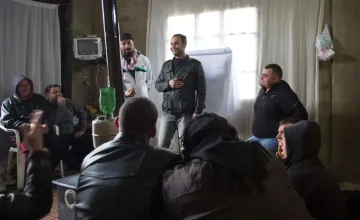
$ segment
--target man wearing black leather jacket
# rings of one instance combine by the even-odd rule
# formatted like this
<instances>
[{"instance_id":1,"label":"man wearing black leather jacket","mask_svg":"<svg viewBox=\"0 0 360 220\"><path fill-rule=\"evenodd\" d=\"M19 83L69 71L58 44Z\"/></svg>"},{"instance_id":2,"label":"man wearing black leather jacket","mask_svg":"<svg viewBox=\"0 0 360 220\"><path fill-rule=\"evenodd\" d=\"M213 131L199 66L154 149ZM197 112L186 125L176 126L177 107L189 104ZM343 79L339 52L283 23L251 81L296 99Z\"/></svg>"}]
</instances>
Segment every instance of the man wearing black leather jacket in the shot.
<instances>
[{"instance_id":1,"label":"man wearing black leather jacket","mask_svg":"<svg viewBox=\"0 0 360 220\"><path fill-rule=\"evenodd\" d=\"M149 99L145 98L135 97L124 103L119 112L119 133L114 140L104 144L92 151L84 160L82 166L77 188L77 196L75 208L76 218L86 220L90 219L111 220L115 219L132 220L160 219L162 179L162 176L166 168L177 156L166 149L155 148L147 144L149 139L155 136L156 132L156 122L158 117L158 113L155 106Z\"/></svg>"},{"instance_id":2,"label":"man wearing black leather jacket","mask_svg":"<svg viewBox=\"0 0 360 220\"><path fill-rule=\"evenodd\" d=\"M204 71L201 63L197 60L189 57L185 52L187 44L186 36L179 34L175 34L171 40L171 50L174 55L174 58L165 62L162 67L161 71L155 83L155 87L159 92L163 92L163 99L162 108L163 114L161 122L158 140L158 146L164 148L169 148L176 129L181 143L185 127L191 119L202 113L205 108L206 86ZM179 152L179 148L174 151Z\"/></svg>"},{"instance_id":3,"label":"man wearing black leather jacket","mask_svg":"<svg viewBox=\"0 0 360 220\"><path fill-rule=\"evenodd\" d=\"M31 220L40 219L50 212L52 204L52 193L51 178L52 170L48 152L43 149L43 137L44 127L40 124L42 115L42 112L38 111L31 116L30 129L24 128L20 130L25 140L26 138L31 150L26 162L28 162L27 169L27 174L26 185L23 193L18 193L0 194L0 219L22 219Z\"/></svg>"}]
</instances>

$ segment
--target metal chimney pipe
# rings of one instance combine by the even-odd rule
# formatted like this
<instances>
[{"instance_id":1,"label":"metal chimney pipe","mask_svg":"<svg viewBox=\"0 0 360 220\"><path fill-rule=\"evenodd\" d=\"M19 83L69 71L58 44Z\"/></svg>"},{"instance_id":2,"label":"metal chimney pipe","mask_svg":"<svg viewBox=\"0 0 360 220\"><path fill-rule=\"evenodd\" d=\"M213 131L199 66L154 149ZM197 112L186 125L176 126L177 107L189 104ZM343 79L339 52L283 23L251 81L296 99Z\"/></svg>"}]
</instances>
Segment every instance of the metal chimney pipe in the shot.
<instances>
[{"instance_id":1,"label":"metal chimney pipe","mask_svg":"<svg viewBox=\"0 0 360 220\"><path fill-rule=\"evenodd\" d=\"M124 96L122 76L122 71L120 57L119 38L119 34L120 30L119 23L117 17L117 13L116 0L101 0L102 8L102 13L103 27L105 43L106 56L108 71L108 85L115 88L116 92L116 106L114 112L114 116L117 116L120 108L124 101Z\"/></svg>"}]
</instances>

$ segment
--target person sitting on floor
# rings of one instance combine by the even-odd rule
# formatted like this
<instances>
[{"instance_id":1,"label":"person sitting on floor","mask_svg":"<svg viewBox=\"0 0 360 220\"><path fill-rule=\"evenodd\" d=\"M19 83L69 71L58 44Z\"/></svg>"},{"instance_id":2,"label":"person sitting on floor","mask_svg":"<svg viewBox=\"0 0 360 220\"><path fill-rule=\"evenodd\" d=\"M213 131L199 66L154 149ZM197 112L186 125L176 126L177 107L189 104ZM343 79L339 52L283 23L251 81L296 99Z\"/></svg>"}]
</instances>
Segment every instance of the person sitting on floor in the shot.
<instances>
[{"instance_id":1,"label":"person sitting on floor","mask_svg":"<svg viewBox=\"0 0 360 220\"><path fill-rule=\"evenodd\" d=\"M15 76L13 80L14 88L14 94L3 101L1 108L1 117L0 122L2 126L8 129L21 129L30 127L29 121L29 117L32 112L37 109L42 110L46 113L46 100L43 96L34 92L34 88L33 81L27 77L23 76ZM55 169L61 159L71 168L79 171L81 163L77 162L68 151L68 150L61 145L60 138L48 127L44 125L46 132L43 139L45 147L49 149L53 169ZM26 156L28 151L26 142L24 142L20 145ZM46 120L46 114L44 116L44 120Z\"/></svg>"},{"instance_id":2,"label":"person sitting on floor","mask_svg":"<svg viewBox=\"0 0 360 220\"><path fill-rule=\"evenodd\" d=\"M175 220L185 219L230 220L238 219L257 220L269 219L274 220L301 220L312 219L306 208L304 203L290 186L286 176L286 171L284 166L281 162L274 158L257 142L244 142L238 139L236 130L222 117L212 114L203 114L192 120L185 130L183 141L183 152L184 160L166 172L163 178L164 219Z\"/></svg>"},{"instance_id":3,"label":"person sitting on floor","mask_svg":"<svg viewBox=\"0 0 360 220\"><path fill-rule=\"evenodd\" d=\"M164 149L153 147L148 144L150 138L154 137L156 133L156 122L158 117L158 113L156 107L149 99L141 97L135 97L125 102L120 109L119 116L119 133L114 140L106 143L95 149L84 159L77 187L77 197L75 207L76 219L137 219L141 220L152 219L156 220L160 219L161 199L161 181L167 165L177 158L176 154Z\"/></svg>"},{"instance_id":4,"label":"person sitting on floor","mask_svg":"<svg viewBox=\"0 0 360 220\"><path fill-rule=\"evenodd\" d=\"M301 198L305 201L307 208L312 216L318 220L335 220L346 219L347 215L347 209L345 200L338 184L331 174L325 168L318 157L321 144L321 133L319 125L315 122L309 121L301 121L295 124L287 123L281 123L277 137L279 145L279 149L277 155L285 164L287 168L287 174L290 182L296 190Z\"/></svg>"},{"instance_id":5,"label":"person sitting on floor","mask_svg":"<svg viewBox=\"0 0 360 220\"><path fill-rule=\"evenodd\" d=\"M30 126L27 128L22 126L20 129L23 139L27 140L30 152L27 158L27 172L26 185L23 193L18 193L0 194L0 219L27 219L31 220L40 219L50 212L52 204L52 182L51 184L52 173L51 164L49 158L49 152L43 148L43 140L44 127L41 125L43 112L37 111L30 116Z\"/></svg>"},{"instance_id":6,"label":"person sitting on floor","mask_svg":"<svg viewBox=\"0 0 360 220\"><path fill-rule=\"evenodd\" d=\"M46 123L50 128L53 124L59 126L59 133L62 144L65 148L71 146L71 152L76 160L81 163L87 154L91 152L94 148L92 142L91 133L87 132L87 115L82 106L69 99L63 97L60 85L55 84L51 84L45 88L45 92L48 103L47 104L47 118ZM77 119L79 123L75 123L75 119Z\"/></svg>"}]
</instances>

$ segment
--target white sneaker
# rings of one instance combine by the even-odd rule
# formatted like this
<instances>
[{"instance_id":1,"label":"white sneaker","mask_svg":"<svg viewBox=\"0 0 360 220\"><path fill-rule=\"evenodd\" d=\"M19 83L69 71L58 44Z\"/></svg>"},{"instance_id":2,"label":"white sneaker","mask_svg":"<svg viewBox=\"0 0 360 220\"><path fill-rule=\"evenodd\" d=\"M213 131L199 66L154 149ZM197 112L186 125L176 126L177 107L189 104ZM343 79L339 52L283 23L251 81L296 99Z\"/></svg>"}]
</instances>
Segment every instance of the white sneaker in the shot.
<instances>
[{"instance_id":1,"label":"white sneaker","mask_svg":"<svg viewBox=\"0 0 360 220\"><path fill-rule=\"evenodd\" d=\"M5 174L4 177L5 182L6 186L11 186L16 184L16 181L13 176L9 174Z\"/></svg>"},{"instance_id":2,"label":"white sneaker","mask_svg":"<svg viewBox=\"0 0 360 220\"><path fill-rule=\"evenodd\" d=\"M6 191L6 183L4 179L3 175L0 175L0 193L2 193Z\"/></svg>"}]
</instances>

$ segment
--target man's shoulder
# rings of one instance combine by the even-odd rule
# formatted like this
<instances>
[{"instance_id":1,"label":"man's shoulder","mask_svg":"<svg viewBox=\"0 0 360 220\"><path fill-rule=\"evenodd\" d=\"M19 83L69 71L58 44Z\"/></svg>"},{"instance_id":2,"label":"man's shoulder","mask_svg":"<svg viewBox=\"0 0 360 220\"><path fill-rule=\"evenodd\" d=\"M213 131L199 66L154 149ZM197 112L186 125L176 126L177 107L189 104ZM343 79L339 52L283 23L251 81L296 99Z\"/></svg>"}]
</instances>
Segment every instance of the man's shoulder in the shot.
<instances>
[{"instance_id":1,"label":"man's shoulder","mask_svg":"<svg viewBox=\"0 0 360 220\"><path fill-rule=\"evenodd\" d=\"M140 59L144 61L149 62L149 61L148 57L142 54L140 54L138 59Z\"/></svg>"},{"instance_id":2,"label":"man's shoulder","mask_svg":"<svg viewBox=\"0 0 360 220\"><path fill-rule=\"evenodd\" d=\"M8 105L12 103L13 101L14 103L15 98L12 94L11 96L5 99L2 103L2 105Z\"/></svg>"},{"instance_id":3,"label":"man's shoulder","mask_svg":"<svg viewBox=\"0 0 360 220\"><path fill-rule=\"evenodd\" d=\"M135 164L140 169L136 171L140 173L152 170L157 171L162 170L174 162L178 160L178 156L170 151L168 150L162 149L145 144L137 142L136 143L132 142L126 143L120 140L116 139L106 143L98 147L88 154L83 161L81 169L83 171L88 168L93 169L92 166L99 163L99 162L103 164L107 161L107 157L111 161L118 160L119 164ZM130 162L127 158L132 158Z\"/></svg>"},{"instance_id":4,"label":"man's shoulder","mask_svg":"<svg viewBox=\"0 0 360 220\"><path fill-rule=\"evenodd\" d=\"M33 93L32 99L44 101L46 100L45 97L37 93Z\"/></svg>"},{"instance_id":5,"label":"man's shoulder","mask_svg":"<svg viewBox=\"0 0 360 220\"><path fill-rule=\"evenodd\" d=\"M163 63L163 66L168 65L172 65L172 59L170 59L166 61Z\"/></svg>"},{"instance_id":6,"label":"man's shoulder","mask_svg":"<svg viewBox=\"0 0 360 220\"><path fill-rule=\"evenodd\" d=\"M282 93L287 92L295 93L294 92L290 86L286 81L282 80L281 81L278 86L277 88L277 92L278 91Z\"/></svg>"},{"instance_id":7,"label":"man's shoulder","mask_svg":"<svg viewBox=\"0 0 360 220\"><path fill-rule=\"evenodd\" d=\"M197 65L201 65L201 62L198 60L194 58L189 57L189 59L192 63Z\"/></svg>"},{"instance_id":8,"label":"man's shoulder","mask_svg":"<svg viewBox=\"0 0 360 220\"><path fill-rule=\"evenodd\" d=\"M165 149L158 147L149 146L148 145L150 154L155 155L153 156L165 158L174 159L178 158L178 155L167 149Z\"/></svg>"}]
</instances>

